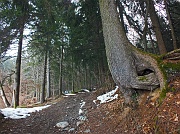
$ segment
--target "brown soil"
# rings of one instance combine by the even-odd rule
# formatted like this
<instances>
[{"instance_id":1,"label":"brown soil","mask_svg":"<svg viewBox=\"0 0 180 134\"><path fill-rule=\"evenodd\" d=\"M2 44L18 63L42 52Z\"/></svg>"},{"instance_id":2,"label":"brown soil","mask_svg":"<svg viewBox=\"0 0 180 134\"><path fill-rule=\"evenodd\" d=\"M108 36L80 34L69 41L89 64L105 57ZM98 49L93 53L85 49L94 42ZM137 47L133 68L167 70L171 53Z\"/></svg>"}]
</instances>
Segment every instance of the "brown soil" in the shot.
<instances>
[{"instance_id":1,"label":"brown soil","mask_svg":"<svg viewBox=\"0 0 180 134\"><path fill-rule=\"evenodd\" d=\"M138 101L135 105L130 107L126 106L123 106L123 99L121 98L112 102L100 105L95 110L91 110L88 114L88 121L86 122L80 127L79 132L83 132L88 129L89 129L92 134L103 134L101 133L110 134L155 134L153 133L160 134L179 134L180 132L180 81L180 77L178 77L174 80L169 83L174 85L175 91L167 93L165 99L161 102L158 101L159 95L158 90L152 93L146 92L139 96Z\"/></svg>"},{"instance_id":2,"label":"brown soil","mask_svg":"<svg viewBox=\"0 0 180 134\"><path fill-rule=\"evenodd\" d=\"M10 119L0 119L0 133L3 134L58 134L76 133L81 134L87 133L94 134L142 134L148 134L152 133L165 134L179 134L180 132L180 77L176 77L176 79L171 79L170 84L175 90L167 93L165 99L161 102L159 102L159 91L157 90L154 92L145 92L138 95L138 101L132 106L125 106L123 99L119 92L119 98L111 102L99 105L98 106L93 102L100 93L100 89L98 92L83 93L79 93L75 96L71 96L63 98L60 98L56 104L52 104L52 106L41 111L31 114L31 116L25 119L14 120ZM77 127L76 123L78 122L78 114L82 100L87 103L83 108L86 112L87 120L82 124ZM56 123L61 121L67 121L70 123L69 128L76 128L72 132L55 127ZM50 103L54 103L53 101Z\"/></svg>"}]
</instances>

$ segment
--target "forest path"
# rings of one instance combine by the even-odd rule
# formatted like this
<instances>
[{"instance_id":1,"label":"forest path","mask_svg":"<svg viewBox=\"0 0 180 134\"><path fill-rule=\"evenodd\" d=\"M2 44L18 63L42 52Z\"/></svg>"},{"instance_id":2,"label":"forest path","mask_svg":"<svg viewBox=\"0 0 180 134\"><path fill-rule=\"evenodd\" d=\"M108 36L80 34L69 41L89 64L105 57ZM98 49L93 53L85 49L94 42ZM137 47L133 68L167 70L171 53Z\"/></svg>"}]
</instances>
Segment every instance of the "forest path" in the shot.
<instances>
[{"instance_id":1,"label":"forest path","mask_svg":"<svg viewBox=\"0 0 180 134\"><path fill-rule=\"evenodd\" d=\"M159 103L159 90L152 92L144 92L137 97L139 103L133 106L128 106L124 105L124 100L118 90L116 93L118 93L118 98L110 102L99 104L99 101L96 101L96 104L92 101L97 99L97 96L104 93L100 89L95 92L83 93L78 93L77 95L73 96L64 97L60 98L56 104L53 104L49 107L39 112L32 113L31 116L24 119L14 120L10 119L6 119L0 120L0 134L88 134L86 133L93 134L144 134L155 133L170 134L168 133L176 134L180 133L180 76L172 78L168 86L172 86L174 90L167 92L165 97L161 103ZM56 127L56 123L66 121L70 124L67 130ZM87 119L82 125L79 118L80 117L79 113L82 109L84 112ZM81 125L77 126L77 123Z\"/></svg>"},{"instance_id":2,"label":"forest path","mask_svg":"<svg viewBox=\"0 0 180 134\"><path fill-rule=\"evenodd\" d=\"M0 133L3 134L54 134L59 133L63 134L72 133L77 133L77 122L80 122L79 117L80 117L79 112L82 102L86 102L86 107L92 107L93 103L93 96L91 92L89 93L85 92L87 93L77 93L79 94L73 96L63 97L60 101L55 104L53 104L49 107L38 112L32 113L31 116L24 119L12 120L14 119L3 119L3 121L0 121ZM58 122L62 122L66 120L69 124L69 129L73 130L70 132L67 130L61 129L55 126Z\"/></svg>"}]
</instances>

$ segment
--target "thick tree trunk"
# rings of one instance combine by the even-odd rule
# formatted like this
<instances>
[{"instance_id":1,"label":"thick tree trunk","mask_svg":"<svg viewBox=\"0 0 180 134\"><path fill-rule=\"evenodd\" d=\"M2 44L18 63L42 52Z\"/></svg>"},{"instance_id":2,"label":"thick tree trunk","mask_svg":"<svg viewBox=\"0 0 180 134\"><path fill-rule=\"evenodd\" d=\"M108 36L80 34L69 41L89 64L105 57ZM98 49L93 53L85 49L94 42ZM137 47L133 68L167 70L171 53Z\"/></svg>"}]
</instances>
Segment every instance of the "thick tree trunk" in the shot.
<instances>
[{"instance_id":1,"label":"thick tree trunk","mask_svg":"<svg viewBox=\"0 0 180 134\"><path fill-rule=\"evenodd\" d=\"M133 89L137 89L150 90L156 89L159 85L163 86L163 77L157 65L156 60L155 60L149 56L144 54L140 52L134 47L131 45L127 38L123 27L119 19L119 16L117 12L117 8L114 0L99 0L103 27L103 31L106 49L106 53L109 66L112 76L115 82L120 88L121 91L124 95L126 103L130 103L132 92L133 94Z\"/></svg>"}]
</instances>

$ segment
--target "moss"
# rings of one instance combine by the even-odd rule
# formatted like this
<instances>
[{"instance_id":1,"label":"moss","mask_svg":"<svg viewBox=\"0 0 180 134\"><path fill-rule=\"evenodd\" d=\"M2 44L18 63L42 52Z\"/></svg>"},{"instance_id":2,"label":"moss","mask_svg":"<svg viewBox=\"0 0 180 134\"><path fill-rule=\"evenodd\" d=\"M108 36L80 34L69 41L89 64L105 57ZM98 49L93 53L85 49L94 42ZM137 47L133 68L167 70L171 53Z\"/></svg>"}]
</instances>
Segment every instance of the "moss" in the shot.
<instances>
[{"instance_id":1,"label":"moss","mask_svg":"<svg viewBox=\"0 0 180 134\"><path fill-rule=\"evenodd\" d=\"M141 95L139 93L135 91L132 95L131 97L132 101L132 104L131 105L133 109L137 108L139 104L138 103L138 97Z\"/></svg>"},{"instance_id":2,"label":"moss","mask_svg":"<svg viewBox=\"0 0 180 134\"><path fill-rule=\"evenodd\" d=\"M169 75L172 74L177 73L175 72L180 72L180 67L179 63L175 63L165 62L164 64L163 59L164 56L160 56L155 58L161 71L163 74L164 79L166 83L165 83L164 87L161 92L160 94L159 101L160 105L166 96L166 93L173 91L172 92L176 89L172 88L169 88L168 85L167 80Z\"/></svg>"},{"instance_id":3,"label":"moss","mask_svg":"<svg viewBox=\"0 0 180 134\"><path fill-rule=\"evenodd\" d=\"M159 68L162 73L164 80L167 80L167 74L164 68L162 67L164 67L163 60L163 56L162 55L160 56L153 56L153 57L157 62Z\"/></svg>"},{"instance_id":4,"label":"moss","mask_svg":"<svg viewBox=\"0 0 180 134\"><path fill-rule=\"evenodd\" d=\"M167 79L168 75L168 74L173 73L180 72L180 67L179 63L175 63L165 62L164 64L163 59L164 56L155 56L157 57L153 57L157 62L159 67L163 74L165 79Z\"/></svg>"},{"instance_id":5,"label":"moss","mask_svg":"<svg viewBox=\"0 0 180 134\"><path fill-rule=\"evenodd\" d=\"M140 76L139 75L138 80L144 82L148 80L146 76Z\"/></svg>"},{"instance_id":6,"label":"moss","mask_svg":"<svg viewBox=\"0 0 180 134\"><path fill-rule=\"evenodd\" d=\"M162 64L163 68L166 72L168 74L173 73L180 72L180 67L179 63L171 63L167 62L169 63L164 63Z\"/></svg>"},{"instance_id":7,"label":"moss","mask_svg":"<svg viewBox=\"0 0 180 134\"><path fill-rule=\"evenodd\" d=\"M169 89L166 88L162 89L162 90L160 94L158 102L159 102L159 105L162 104L163 101L166 96L166 93L169 91L167 90Z\"/></svg>"},{"instance_id":8,"label":"moss","mask_svg":"<svg viewBox=\"0 0 180 134\"><path fill-rule=\"evenodd\" d=\"M155 116L154 120L155 122L154 128L154 132L155 134L159 134L159 120L158 116Z\"/></svg>"}]
</instances>

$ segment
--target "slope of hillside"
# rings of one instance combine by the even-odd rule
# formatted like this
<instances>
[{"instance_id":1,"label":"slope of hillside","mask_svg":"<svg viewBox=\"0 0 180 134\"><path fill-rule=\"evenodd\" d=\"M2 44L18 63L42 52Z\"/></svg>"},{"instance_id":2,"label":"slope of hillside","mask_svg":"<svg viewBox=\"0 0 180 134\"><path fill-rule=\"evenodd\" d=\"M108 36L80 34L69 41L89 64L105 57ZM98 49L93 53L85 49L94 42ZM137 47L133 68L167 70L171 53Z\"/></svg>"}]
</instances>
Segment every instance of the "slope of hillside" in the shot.
<instances>
[{"instance_id":1,"label":"slope of hillside","mask_svg":"<svg viewBox=\"0 0 180 134\"><path fill-rule=\"evenodd\" d=\"M138 98L138 102L132 106L127 106L123 105L123 100L120 96L118 99L108 103L99 105L95 110L90 110L88 113L88 121L80 127L79 132L82 132L88 129L90 130L92 134L102 133L111 134L125 134L123 133L132 134L139 134L141 133L146 134L155 133L170 134L168 133L176 134L180 133L180 77L178 77L170 83L175 87L174 91L166 93L165 99L161 102L159 102L159 95L158 90L154 92L150 93L146 92L136 97Z\"/></svg>"}]
</instances>

